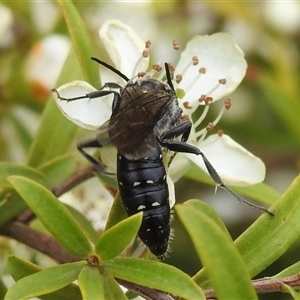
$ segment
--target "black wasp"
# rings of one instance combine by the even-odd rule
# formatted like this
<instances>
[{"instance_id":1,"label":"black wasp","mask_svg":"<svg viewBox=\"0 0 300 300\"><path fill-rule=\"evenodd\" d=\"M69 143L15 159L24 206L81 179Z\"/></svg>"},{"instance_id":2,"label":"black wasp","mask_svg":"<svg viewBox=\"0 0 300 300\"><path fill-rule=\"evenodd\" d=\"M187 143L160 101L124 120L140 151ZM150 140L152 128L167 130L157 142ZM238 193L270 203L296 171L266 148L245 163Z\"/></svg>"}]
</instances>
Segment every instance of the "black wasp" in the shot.
<instances>
[{"instance_id":1,"label":"black wasp","mask_svg":"<svg viewBox=\"0 0 300 300\"><path fill-rule=\"evenodd\" d=\"M72 98L62 98L56 90L57 95L60 100L71 101L86 98L93 99L113 93L112 113L107 128L109 140L118 150L117 159L117 178L121 199L129 216L142 211L144 216L138 233L139 237L154 255L161 259L165 257L168 247L170 235L170 224L171 212L169 202L169 195L166 172L162 156L162 148L175 152L183 152L201 155L208 171L216 185L224 188L240 201L245 202L252 206L257 206L248 202L228 188L202 152L198 148L186 143L189 136L192 124L188 118L183 116L183 112L179 105L172 82L168 65L165 65L167 83L145 76L140 77L133 81L112 66L95 58L91 59L106 67L128 82L124 88L115 83L106 83L101 89L83 96ZM98 171L105 172L105 166L98 160L87 153L84 149L103 147L106 143L101 142L104 129L100 126L95 139L82 142L76 146L83 155ZM259 208L268 212L265 208Z\"/></svg>"}]
</instances>

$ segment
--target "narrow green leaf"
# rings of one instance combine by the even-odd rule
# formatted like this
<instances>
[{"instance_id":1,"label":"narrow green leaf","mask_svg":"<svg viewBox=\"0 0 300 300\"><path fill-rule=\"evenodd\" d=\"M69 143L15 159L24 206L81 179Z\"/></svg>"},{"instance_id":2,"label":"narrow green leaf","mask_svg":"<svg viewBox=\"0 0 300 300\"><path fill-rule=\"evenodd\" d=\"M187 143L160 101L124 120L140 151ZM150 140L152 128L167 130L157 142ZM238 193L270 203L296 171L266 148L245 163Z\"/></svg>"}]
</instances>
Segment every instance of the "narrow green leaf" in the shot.
<instances>
[{"instance_id":1,"label":"narrow green leaf","mask_svg":"<svg viewBox=\"0 0 300 300\"><path fill-rule=\"evenodd\" d=\"M85 258L89 256L93 253L92 245L85 234L65 207L50 191L36 182L20 176L11 176L8 180L40 220L47 229L65 249L75 256L81 258Z\"/></svg>"},{"instance_id":2,"label":"narrow green leaf","mask_svg":"<svg viewBox=\"0 0 300 300\"><path fill-rule=\"evenodd\" d=\"M83 300L96 299L106 299L104 298L103 287L103 282L99 272L98 268L89 265L85 265L82 269L79 275L78 280L79 286L81 291L82 297Z\"/></svg>"},{"instance_id":3,"label":"narrow green leaf","mask_svg":"<svg viewBox=\"0 0 300 300\"><path fill-rule=\"evenodd\" d=\"M113 226L117 224L121 221L127 218L127 214L126 212L119 193L118 192L115 198L111 209L109 215L106 225L105 230L107 230Z\"/></svg>"},{"instance_id":4,"label":"narrow green leaf","mask_svg":"<svg viewBox=\"0 0 300 300\"><path fill-rule=\"evenodd\" d=\"M33 143L29 152L28 165L33 167L37 167L51 160L56 157L66 153L75 136L78 127L74 124L65 118L57 106L51 95L43 112L42 119ZM71 80L71 78L78 79L82 78L81 70L79 68L75 53L72 49L66 61L62 72L59 79L59 82L64 83Z\"/></svg>"},{"instance_id":5,"label":"narrow green leaf","mask_svg":"<svg viewBox=\"0 0 300 300\"><path fill-rule=\"evenodd\" d=\"M104 293L104 299L110 299L127 300L127 298L117 282L113 277L101 275L103 279Z\"/></svg>"},{"instance_id":6,"label":"narrow green leaf","mask_svg":"<svg viewBox=\"0 0 300 300\"><path fill-rule=\"evenodd\" d=\"M166 292L187 299L205 299L203 292L187 274L172 266L160 262L148 260L132 258L115 258L105 262L102 266L102 271L104 275L108 275L151 288Z\"/></svg>"},{"instance_id":7,"label":"narrow green leaf","mask_svg":"<svg viewBox=\"0 0 300 300\"><path fill-rule=\"evenodd\" d=\"M41 122L36 136L32 146L29 153L28 164L33 167L37 167L42 164L66 152L73 139L77 129L76 125L66 119L59 110L52 97L48 102L44 110Z\"/></svg>"},{"instance_id":8,"label":"narrow green leaf","mask_svg":"<svg viewBox=\"0 0 300 300\"><path fill-rule=\"evenodd\" d=\"M14 175L20 175L31 179L34 181L46 186L50 185L44 174L37 170L33 168L23 165L15 163L7 162L1 162L0 165L0 202L1 202L0 209L0 226L14 218L28 207L21 198L12 188L10 184L7 180L7 177Z\"/></svg>"},{"instance_id":9,"label":"narrow green leaf","mask_svg":"<svg viewBox=\"0 0 300 300\"><path fill-rule=\"evenodd\" d=\"M231 238L231 237L225 225L222 220L213 208L208 205L202 201L196 199L194 200L190 200L185 202L185 205L187 205L192 208L198 211L199 210L215 223L215 224L219 226L221 230L223 230L226 235L227 235L230 240Z\"/></svg>"},{"instance_id":10,"label":"narrow green leaf","mask_svg":"<svg viewBox=\"0 0 300 300\"><path fill-rule=\"evenodd\" d=\"M299 261L294 264L283 270L279 273L271 277L274 278L282 278L290 276L297 274L300 274L300 261Z\"/></svg>"},{"instance_id":11,"label":"narrow green leaf","mask_svg":"<svg viewBox=\"0 0 300 300\"><path fill-rule=\"evenodd\" d=\"M42 271L42 269L38 266L28 261L23 260L23 259L13 255L12 255L8 257L7 262L7 267L6 265L7 270L16 282L22 278L37 272Z\"/></svg>"},{"instance_id":12,"label":"narrow green leaf","mask_svg":"<svg viewBox=\"0 0 300 300\"><path fill-rule=\"evenodd\" d=\"M26 204L19 195L16 191L11 188L7 189L7 188L0 192L0 203L1 201L0 210L0 226L13 219L23 211L27 208L28 208Z\"/></svg>"},{"instance_id":13,"label":"narrow green leaf","mask_svg":"<svg viewBox=\"0 0 300 300\"><path fill-rule=\"evenodd\" d=\"M71 214L78 223L87 236L93 244L96 244L99 238L99 234L94 228L91 222L81 213L73 207L66 204L65 205L66 207Z\"/></svg>"},{"instance_id":14,"label":"narrow green leaf","mask_svg":"<svg viewBox=\"0 0 300 300\"><path fill-rule=\"evenodd\" d=\"M269 186L263 183L253 185L240 187L232 186L231 187L234 191L240 194L255 200L259 201L268 205L272 205L278 198L279 200L280 194ZM192 164L191 168L185 176L190 179L199 182L211 185L215 185L214 184L210 176L200 169L194 164Z\"/></svg>"},{"instance_id":15,"label":"narrow green leaf","mask_svg":"<svg viewBox=\"0 0 300 300\"><path fill-rule=\"evenodd\" d=\"M43 185L47 186L49 185L44 174L38 170L35 169L31 167L15 163L7 162L0 162L0 185L2 188L9 187L10 185L6 179L8 177L12 175L18 175L26 177Z\"/></svg>"},{"instance_id":16,"label":"narrow green leaf","mask_svg":"<svg viewBox=\"0 0 300 300\"><path fill-rule=\"evenodd\" d=\"M0 299L4 299L4 297L7 291L6 285L4 284L2 280L0 280Z\"/></svg>"},{"instance_id":17,"label":"narrow green leaf","mask_svg":"<svg viewBox=\"0 0 300 300\"><path fill-rule=\"evenodd\" d=\"M7 269L9 273L13 278L16 282L22 278L41 271L43 270L40 267L32 263L15 256L9 256L7 262ZM57 290L57 291L40 297L41 299L48 300L56 299L65 300L71 299L74 300L81 300L81 294L78 286L74 284L70 284L61 289ZM4 297L0 298L3 299Z\"/></svg>"},{"instance_id":18,"label":"narrow green leaf","mask_svg":"<svg viewBox=\"0 0 300 300\"><path fill-rule=\"evenodd\" d=\"M249 272L251 277L252 277L258 274L284 254L299 237L300 233L300 207L299 203L300 197L300 175L293 182L289 188L281 197L270 209L270 210L275 212L275 217L271 217L265 213L256 220L235 242L236 247L242 256ZM195 281L203 287L207 287L208 285L206 270L201 270L194 278Z\"/></svg>"},{"instance_id":19,"label":"narrow green leaf","mask_svg":"<svg viewBox=\"0 0 300 300\"><path fill-rule=\"evenodd\" d=\"M82 270L79 276L79 285L82 295L83 300L100 299L111 299L126 300L127 298L116 281L110 276L101 275L99 271L96 267L89 266L85 266Z\"/></svg>"},{"instance_id":20,"label":"narrow green leaf","mask_svg":"<svg viewBox=\"0 0 300 300\"><path fill-rule=\"evenodd\" d=\"M295 141L298 141L298 145L300 142L299 130L300 121L299 123L300 106L299 102L295 96L289 93L268 74L260 73L259 79L258 81L263 92L262 96L271 106L278 115L279 118L286 128L288 133L292 136ZM282 99L286 99L283 102Z\"/></svg>"},{"instance_id":21,"label":"narrow green leaf","mask_svg":"<svg viewBox=\"0 0 300 300\"><path fill-rule=\"evenodd\" d=\"M275 217L271 217L267 214L264 214L243 233L235 242L237 248L242 255L251 275L254 276L263 270L268 266L279 258L298 239L300 234L300 208L299 204L300 196L300 175L294 181L289 188L275 204L269 209L275 212Z\"/></svg>"},{"instance_id":22,"label":"narrow green leaf","mask_svg":"<svg viewBox=\"0 0 300 300\"><path fill-rule=\"evenodd\" d=\"M79 155L77 154L68 154L64 154L53 159L41 165L38 169L46 176L48 181L50 182L50 186L52 187L60 183L65 180L77 169L79 161Z\"/></svg>"},{"instance_id":23,"label":"narrow green leaf","mask_svg":"<svg viewBox=\"0 0 300 300\"><path fill-rule=\"evenodd\" d=\"M73 4L71 0L56 0L62 11L64 16L75 51L84 76L85 80L95 87L99 86L99 70L97 64L90 59L91 57L95 55L90 38L89 39L89 34L85 25L77 10Z\"/></svg>"},{"instance_id":24,"label":"narrow green leaf","mask_svg":"<svg viewBox=\"0 0 300 300\"><path fill-rule=\"evenodd\" d=\"M6 112L6 117L9 118L10 121L14 127L14 130L17 136L17 139L19 143L19 147L20 145L24 152L25 153L27 153L29 149L32 142L32 135L28 127L24 125L23 121L15 114L12 111L8 110Z\"/></svg>"},{"instance_id":25,"label":"narrow green leaf","mask_svg":"<svg viewBox=\"0 0 300 300\"><path fill-rule=\"evenodd\" d=\"M292 296L294 300L300 300L300 294L293 289L293 288L286 284L284 284L282 288L282 292L284 292L288 293Z\"/></svg>"},{"instance_id":26,"label":"narrow green leaf","mask_svg":"<svg viewBox=\"0 0 300 300\"><path fill-rule=\"evenodd\" d=\"M189 234L201 261L206 268L210 282L215 291L218 299L256 299L256 295L246 268L241 258L228 234L224 234L224 225L222 229L215 220L206 215L206 210L203 209L204 204L197 200L191 200L182 205L176 205L175 209L179 217Z\"/></svg>"},{"instance_id":27,"label":"narrow green leaf","mask_svg":"<svg viewBox=\"0 0 300 300\"><path fill-rule=\"evenodd\" d=\"M4 299L7 300L18 300L31 298L50 293L58 290L68 285L78 278L78 276L82 268L87 264L85 261L80 261L82 262L69 263L49 268L37 273L28 276L21 279L14 284L8 291Z\"/></svg>"},{"instance_id":28,"label":"narrow green leaf","mask_svg":"<svg viewBox=\"0 0 300 300\"><path fill-rule=\"evenodd\" d=\"M95 249L96 254L98 255L100 259L104 261L115 257L121 253L130 243L136 236L141 224L142 218L142 213L138 213L122 221L104 232L97 243Z\"/></svg>"}]
</instances>

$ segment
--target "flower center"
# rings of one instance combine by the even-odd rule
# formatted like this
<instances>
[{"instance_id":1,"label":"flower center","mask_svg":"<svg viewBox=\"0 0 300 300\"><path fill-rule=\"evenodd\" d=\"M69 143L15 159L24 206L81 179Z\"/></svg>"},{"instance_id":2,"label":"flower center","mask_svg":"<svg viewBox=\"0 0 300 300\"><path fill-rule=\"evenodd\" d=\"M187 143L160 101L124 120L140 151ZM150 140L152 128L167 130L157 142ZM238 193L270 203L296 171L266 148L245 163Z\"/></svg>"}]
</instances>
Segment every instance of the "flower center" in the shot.
<instances>
[{"instance_id":1,"label":"flower center","mask_svg":"<svg viewBox=\"0 0 300 300\"><path fill-rule=\"evenodd\" d=\"M229 99L225 100L224 105L220 111L217 117L204 128L196 132L196 128L203 122L207 115L211 104L214 100L210 95L217 89L222 85L226 84L227 82L226 78L222 78L217 80L215 85L206 95L202 94L198 100L198 106L204 104L204 108L202 113L200 117L194 122L191 134L191 138L196 140L203 141L205 138L208 132L212 131L222 117L224 112L230 108L231 104ZM145 48L140 58L137 62L134 69L134 75L137 74L138 77L148 76L154 78L161 81L165 81L166 75L164 71L164 67L162 67L165 62L168 62L169 70L174 73L175 69L173 65L167 61L170 56L170 52L162 58L160 59L158 63L154 64L150 70L146 72L142 72L136 73L143 58L148 57L149 55L149 49L152 43L148 40L145 44ZM199 58L196 56L192 56L190 64L187 64L183 70L182 74L176 74L173 80L178 85L183 80L184 76L188 76L191 70L190 68L191 64L198 69L198 71L194 80L190 80L189 84L183 88L184 90L180 88L178 90L184 95L186 90L187 91L192 88L195 83L201 76L205 76L207 72L207 68L200 66L199 68ZM191 120L192 118L192 113L197 109L191 105L190 102L185 100L182 104L182 107L184 111L184 114L188 115ZM172 51L180 49L179 45L177 41L173 41L173 47ZM223 131L219 129L218 134L222 137Z\"/></svg>"},{"instance_id":2,"label":"flower center","mask_svg":"<svg viewBox=\"0 0 300 300\"><path fill-rule=\"evenodd\" d=\"M229 110L231 106L231 102L229 98L224 101L224 105L217 116L214 121L208 123L208 125L204 128L196 132L195 131L195 136L196 140L198 140L202 142L205 138L208 132L213 130L214 128L221 119L225 111L225 110ZM208 96L204 101L206 101L206 104L202 114L198 120L194 122L194 128L197 128L202 122L206 116L208 112L212 100L208 102L207 100ZM219 130L217 134L221 136L223 135L223 131Z\"/></svg>"}]
</instances>

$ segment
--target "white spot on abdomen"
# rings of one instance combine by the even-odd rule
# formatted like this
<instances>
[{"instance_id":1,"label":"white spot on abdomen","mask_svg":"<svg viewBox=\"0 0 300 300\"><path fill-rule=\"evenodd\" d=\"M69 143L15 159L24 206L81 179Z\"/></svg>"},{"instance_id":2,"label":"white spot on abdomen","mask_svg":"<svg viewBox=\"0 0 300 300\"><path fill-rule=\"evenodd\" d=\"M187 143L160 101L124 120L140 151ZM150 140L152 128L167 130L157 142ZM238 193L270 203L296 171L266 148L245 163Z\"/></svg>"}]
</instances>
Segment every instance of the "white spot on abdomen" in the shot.
<instances>
[{"instance_id":1,"label":"white spot on abdomen","mask_svg":"<svg viewBox=\"0 0 300 300\"><path fill-rule=\"evenodd\" d=\"M146 206L142 205L140 205L137 209L138 211L142 210L146 208Z\"/></svg>"}]
</instances>

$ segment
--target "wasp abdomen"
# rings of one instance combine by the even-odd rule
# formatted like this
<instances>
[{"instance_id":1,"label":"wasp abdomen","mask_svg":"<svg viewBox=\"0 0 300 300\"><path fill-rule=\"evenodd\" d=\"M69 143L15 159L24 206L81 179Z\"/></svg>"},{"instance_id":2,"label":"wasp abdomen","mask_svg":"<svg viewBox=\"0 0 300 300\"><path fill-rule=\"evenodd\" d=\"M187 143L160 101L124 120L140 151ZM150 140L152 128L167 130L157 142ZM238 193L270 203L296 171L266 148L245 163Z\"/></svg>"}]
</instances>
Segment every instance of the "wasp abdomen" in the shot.
<instances>
[{"instance_id":1,"label":"wasp abdomen","mask_svg":"<svg viewBox=\"0 0 300 300\"><path fill-rule=\"evenodd\" d=\"M162 159L161 151L159 148L151 154L151 157L135 160L130 160L119 154L117 166L118 170L118 180L120 195L128 215L132 215L143 210L143 219L141 227L139 231L139 236L153 254L159 257L163 257L167 250L170 233L170 216L169 195L166 177L166 173Z\"/></svg>"}]
</instances>

